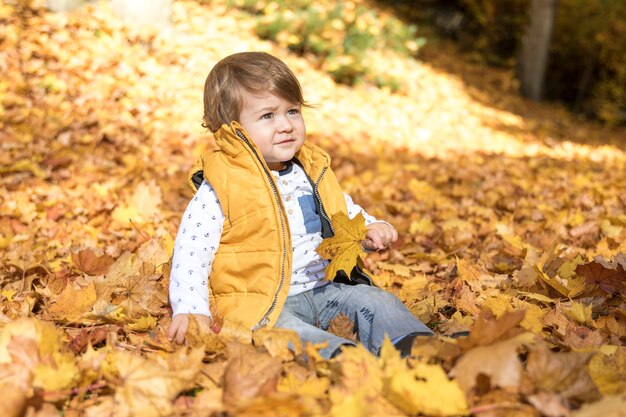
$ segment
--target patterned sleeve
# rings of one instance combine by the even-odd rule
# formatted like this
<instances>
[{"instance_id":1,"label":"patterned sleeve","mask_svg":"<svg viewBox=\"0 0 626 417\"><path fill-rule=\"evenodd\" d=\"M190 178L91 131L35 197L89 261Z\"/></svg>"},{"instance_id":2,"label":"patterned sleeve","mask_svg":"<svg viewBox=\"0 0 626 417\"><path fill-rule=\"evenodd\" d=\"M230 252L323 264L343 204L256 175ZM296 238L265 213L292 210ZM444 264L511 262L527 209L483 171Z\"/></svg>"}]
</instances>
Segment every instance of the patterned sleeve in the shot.
<instances>
[{"instance_id":1,"label":"patterned sleeve","mask_svg":"<svg viewBox=\"0 0 626 417\"><path fill-rule=\"evenodd\" d=\"M208 280L212 265L221 237L224 218L219 201L212 187L205 180L188 205L182 217L175 243L170 276L169 294L174 316L183 313L197 314L211 316L208 299L209 291Z\"/></svg>"},{"instance_id":2,"label":"patterned sleeve","mask_svg":"<svg viewBox=\"0 0 626 417\"><path fill-rule=\"evenodd\" d=\"M354 203L352 199L348 194L344 193L344 197L347 205L348 211L348 215L350 219L354 218L360 211L365 219L365 224L368 225L372 223L379 222L388 223L384 221L379 220L374 217L370 215L361 207L355 203Z\"/></svg>"}]
</instances>

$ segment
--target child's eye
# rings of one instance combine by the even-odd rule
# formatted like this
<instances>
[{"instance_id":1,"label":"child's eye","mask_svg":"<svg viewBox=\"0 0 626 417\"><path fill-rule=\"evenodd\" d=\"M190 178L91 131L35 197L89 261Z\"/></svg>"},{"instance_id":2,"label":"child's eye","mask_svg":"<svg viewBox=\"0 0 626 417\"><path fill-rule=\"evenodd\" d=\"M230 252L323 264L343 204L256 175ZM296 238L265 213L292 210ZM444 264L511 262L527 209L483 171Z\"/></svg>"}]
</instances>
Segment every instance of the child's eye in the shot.
<instances>
[{"instance_id":1,"label":"child's eye","mask_svg":"<svg viewBox=\"0 0 626 417\"><path fill-rule=\"evenodd\" d=\"M274 116L274 114L272 113L266 113L261 116L261 119L272 119Z\"/></svg>"},{"instance_id":2,"label":"child's eye","mask_svg":"<svg viewBox=\"0 0 626 417\"><path fill-rule=\"evenodd\" d=\"M299 112L301 111L297 108L293 108L293 109L288 110L288 114L292 115L297 114L301 113Z\"/></svg>"}]
</instances>

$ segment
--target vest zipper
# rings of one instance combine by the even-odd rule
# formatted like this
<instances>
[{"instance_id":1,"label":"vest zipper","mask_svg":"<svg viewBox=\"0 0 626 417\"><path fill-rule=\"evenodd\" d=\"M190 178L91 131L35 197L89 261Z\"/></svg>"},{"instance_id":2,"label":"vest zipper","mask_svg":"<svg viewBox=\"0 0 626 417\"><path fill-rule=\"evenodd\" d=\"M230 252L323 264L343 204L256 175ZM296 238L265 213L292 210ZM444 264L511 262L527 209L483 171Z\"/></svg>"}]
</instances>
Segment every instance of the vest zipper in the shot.
<instances>
[{"instance_id":1,"label":"vest zipper","mask_svg":"<svg viewBox=\"0 0 626 417\"><path fill-rule=\"evenodd\" d=\"M318 203L319 209L320 207L320 215L327 221L331 231L334 236L334 229L331 222L330 218L326 214L322 204L321 198L319 194L318 188L322 178L328 167L324 167L317 180L315 183L314 188L314 195Z\"/></svg>"},{"instance_id":2,"label":"vest zipper","mask_svg":"<svg viewBox=\"0 0 626 417\"><path fill-rule=\"evenodd\" d=\"M262 318L252 329L254 331L259 329L267 325L269 321L268 317L272 313L276 306L279 294L284 283L285 273L285 261L287 254L287 249L284 243L286 239L285 224L283 214L280 208L280 197L273 181L271 174L266 167L262 157L261 159L256 151L244 134L239 129L234 129L237 135L252 151L255 157L261 162L263 169L274 195L276 203L279 209L280 222L283 241L283 255L281 269L281 275L279 285L274 297L272 304L269 309Z\"/></svg>"}]
</instances>

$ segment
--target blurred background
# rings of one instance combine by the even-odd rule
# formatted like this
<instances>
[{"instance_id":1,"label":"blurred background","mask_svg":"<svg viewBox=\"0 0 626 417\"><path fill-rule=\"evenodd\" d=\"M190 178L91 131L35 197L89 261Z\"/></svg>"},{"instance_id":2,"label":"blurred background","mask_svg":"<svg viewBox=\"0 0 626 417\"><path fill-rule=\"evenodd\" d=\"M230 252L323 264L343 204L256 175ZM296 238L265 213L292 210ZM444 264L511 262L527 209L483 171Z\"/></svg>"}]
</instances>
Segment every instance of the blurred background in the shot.
<instances>
[{"instance_id":1,"label":"blurred background","mask_svg":"<svg viewBox=\"0 0 626 417\"><path fill-rule=\"evenodd\" d=\"M243 0L227 0L227 5L256 16L255 28L258 35L298 54L309 56L319 68L330 73L337 82L351 85L361 82L371 82L401 93L406 89L402 76L389 67L389 63L372 65L372 58L385 59L388 55L420 59L420 49L429 43L436 44L438 38L452 39L459 48L472 59L489 65L513 70L521 93L535 100L561 101L570 111L610 124L623 124L626 120L626 2L615 0L358 0L351 1L307 0L267 1ZM172 0L141 1L111 0L111 6L119 15L127 17L136 24L163 26L170 23ZM71 11L84 5L89 0L48 0L45 5L55 11ZM199 3L210 4L210 0L200 0Z\"/></svg>"}]
</instances>

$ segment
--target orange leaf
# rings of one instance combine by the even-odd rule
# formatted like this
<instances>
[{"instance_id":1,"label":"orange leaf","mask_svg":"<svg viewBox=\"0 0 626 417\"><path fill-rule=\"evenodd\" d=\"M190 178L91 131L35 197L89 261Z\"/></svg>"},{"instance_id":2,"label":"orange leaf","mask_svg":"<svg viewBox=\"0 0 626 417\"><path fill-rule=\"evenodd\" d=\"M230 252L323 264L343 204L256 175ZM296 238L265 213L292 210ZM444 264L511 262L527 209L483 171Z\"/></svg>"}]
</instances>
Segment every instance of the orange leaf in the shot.
<instances>
[{"instance_id":1,"label":"orange leaf","mask_svg":"<svg viewBox=\"0 0 626 417\"><path fill-rule=\"evenodd\" d=\"M459 341L459 345L467 349L474 346L482 346L487 345L516 336L523 331L518 326L524 318L525 313L522 309L511 312L507 312L497 319L491 319L483 314L476 320L470 331L470 336L466 339Z\"/></svg>"},{"instance_id":2,"label":"orange leaf","mask_svg":"<svg viewBox=\"0 0 626 417\"><path fill-rule=\"evenodd\" d=\"M608 293L622 294L626 292L626 271L623 263L614 262L612 263L604 261L601 257L597 257L594 261L582 265L578 265L575 270L576 274L585 278L587 282L590 286L597 285L602 289Z\"/></svg>"},{"instance_id":3,"label":"orange leaf","mask_svg":"<svg viewBox=\"0 0 626 417\"><path fill-rule=\"evenodd\" d=\"M90 275L101 275L107 272L113 261L111 257L107 255L98 256L92 249L86 249L78 252L72 252L71 255L74 266L80 271Z\"/></svg>"},{"instance_id":4,"label":"orange leaf","mask_svg":"<svg viewBox=\"0 0 626 417\"><path fill-rule=\"evenodd\" d=\"M354 321L344 314L342 312L330 321L328 331L340 337L358 342L357 337L355 330L355 325Z\"/></svg>"}]
</instances>

